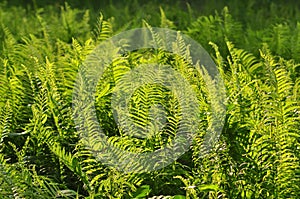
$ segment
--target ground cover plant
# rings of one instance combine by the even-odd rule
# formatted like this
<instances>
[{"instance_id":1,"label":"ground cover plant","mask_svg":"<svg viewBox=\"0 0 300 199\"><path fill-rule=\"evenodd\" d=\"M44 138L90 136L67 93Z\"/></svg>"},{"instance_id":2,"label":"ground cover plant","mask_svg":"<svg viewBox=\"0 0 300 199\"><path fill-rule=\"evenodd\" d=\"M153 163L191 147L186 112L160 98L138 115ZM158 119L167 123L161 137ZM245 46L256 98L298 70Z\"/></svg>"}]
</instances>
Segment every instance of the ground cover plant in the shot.
<instances>
[{"instance_id":1,"label":"ground cover plant","mask_svg":"<svg viewBox=\"0 0 300 199\"><path fill-rule=\"evenodd\" d=\"M72 1L68 2L56 1L10 1L0 2L0 198L204 198L300 198L300 193L300 60L300 5L298 1L249 1L245 2L236 0L187 2L183 1L131 1ZM209 96L203 75L188 63L189 54L187 46L178 39L178 45L173 48L188 55L185 59L160 50L138 50L114 59L98 83L95 95L95 105L99 122L111 143L125 150L142 152L155 150L174 137L178 116L177 101L168 94L169 90L158 86L146 85L138 89L131 102L132 117L143 127L149 124L149 104L156 100L162 100L171 124L163 133L150 139L137 139L124 135L115 122L111 105L112 91L122 76L142 63L150 63L154 60L173 66L194 88L200 103L199 128L188 151L171 164L155 171L139 173L125 173L103 164L95 158L81 140L74 121L73 99L74 87L79 68L93 50L103 41L123 31L141 27L161 27L183 32L201 44L213 59L220 73L226 89L226 112L225 123L217 143L206 156L201 156L204 130L209 124L211 99L217 96Z\"/></svg>"}]
</instances>

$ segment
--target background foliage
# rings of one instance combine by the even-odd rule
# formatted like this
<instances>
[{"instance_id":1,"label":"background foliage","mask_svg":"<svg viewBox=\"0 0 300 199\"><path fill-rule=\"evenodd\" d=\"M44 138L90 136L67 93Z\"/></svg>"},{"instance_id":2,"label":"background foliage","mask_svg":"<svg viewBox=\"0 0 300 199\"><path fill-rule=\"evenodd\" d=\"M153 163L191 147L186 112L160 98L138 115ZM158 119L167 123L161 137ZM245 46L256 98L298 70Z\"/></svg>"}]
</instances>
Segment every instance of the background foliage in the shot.
<instances>
[{"instance_id":1,"label":"background foliage","mask_svg":"<svg viewBox=\"0 0 300 199\"><path fill-rule=\"evenodd\" d=\"M0 2L0 179L0 198L212 198L300 198L299 136L300 90L299 68L300 54L300 5L298 1L240 1L236 0L187 2L183 1L126 1L71 1L67 3L60 1L16 1ZM189 151L172 164L160 170L141 174L126 174L100 164L82 144L76 131L72 115L72 96L75 78L80 65L99 42L119 32L132 28L145 26L147 22L152 26L166 27L184 32L200 43L212 56L224 80L228 99L225 125L218 143L208 155L199 159L203 132L200 128ZM151 150L156 149L158 143L162 143L164 136L142 142L138 142L125 136L121 137L112 115L110 104L111 92L115 83L130 67L156 59L165 62L168 56L163 52L153 52L146 56L144 52L137 51L122 59L116 59L99 83L96 104L98 118L111 142L129 150L136 150L139 146ZM178 57L171 57L177 68L195 87L201 103L201 125L205 128L208 119L205 113L209 112L209 103L202 77L194 70L186 70L190 65ZM137 95L144 99L143 93L152 89L146 87ZM141 123L148 123L145 118Z\"/></svg>"}]
</instances>

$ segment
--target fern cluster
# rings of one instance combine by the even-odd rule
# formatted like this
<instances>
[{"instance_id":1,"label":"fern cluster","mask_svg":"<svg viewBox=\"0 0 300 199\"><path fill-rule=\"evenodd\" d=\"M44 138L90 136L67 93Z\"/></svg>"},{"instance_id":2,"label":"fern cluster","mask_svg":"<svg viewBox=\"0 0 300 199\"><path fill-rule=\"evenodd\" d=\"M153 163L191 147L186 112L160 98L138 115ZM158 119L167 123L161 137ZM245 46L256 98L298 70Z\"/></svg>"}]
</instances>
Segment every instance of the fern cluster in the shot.
<instances>
[{"instance_id":1,"label":"fern cluster","mask_svg":"<svg viewBox=\"0 0 300 199\"><path fill-rule=\"evenodd\" d=\"M93 3L89 1L90 9L75 8L66 3L62 5L56 4L48 5L43 8L35 1L27 7L15 6L5 3L0 3L0 191L1 198L200 198L300 198L300 115L300 78L299 74L300 48L300 22L296 19L298 8L288 4L282 8L280 3L263 1L264 6L270 9L270 17L265 16L266 9L258 8L255 14L253 10L258 7L257 1L249 1L244 9L237 0L230 0L227 6L213 13L208 12L214 7L206 0L200 13L197 3L184 5L179 0L173 8L166 3L160 5L145 4L145 13L138 1L129 1L121 11L119 5L112 2L102 8L105 15L92 9ZM181 57L162 50L140 49L114 58L104 71L95 89L95 107L98 121L110 144L131 152L147 152L156 150L174 139L180 118L180 104L170 90L158 85L144 85L135 91L129 105L131 119L144 131L160 132L144 139L135 138L128 135L119 127L115 119L111 102L114 90L128 72L143 64L159 63L171 66L183 76L192 87L199 103L199 123L189 150L171 164L158 170L141 173L136 172L124 173L100 162L86 145L86 140L81 139L80 132L74 121L73 98L74 90L82 88L74 86L80 67L98 45L115 34L131 28L143 26L151 30L151 25L181 31L199 42L210 54L217 66L226 90L226 114L225 123L218 141L214 145L209 153L203 153L203 141L206 129L210 126L213 99L218 97L216 93L210 96L206 77L204 73L192 66L189 48L179 36L172 49L186 56ZM165 111L161 113L150 105L159 102ZM91 133L96 132L93 125L85 124ZM247 16L242 16L235 8L240 8ZM153 37L159 41L163 40L153 33ZM154 120L159 116L166 120ZM164 128L162 123L168 123Z\"/></svg>"}]
</instances>

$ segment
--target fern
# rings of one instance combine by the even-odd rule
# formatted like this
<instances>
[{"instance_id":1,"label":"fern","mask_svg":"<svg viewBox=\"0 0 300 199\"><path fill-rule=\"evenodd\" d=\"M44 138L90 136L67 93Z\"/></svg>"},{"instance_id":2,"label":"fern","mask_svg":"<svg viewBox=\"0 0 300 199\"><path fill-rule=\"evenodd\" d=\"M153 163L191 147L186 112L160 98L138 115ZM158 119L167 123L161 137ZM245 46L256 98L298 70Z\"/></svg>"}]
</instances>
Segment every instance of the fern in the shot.
<instances>
[{"instance_id":1,"label":"fern","mask_svg":"<svg viewBox=\"0 0 300 199\"><path fill-rule=\"evenodd\" d=\"M101 13L95 13L97 3L88 2L89 10L75 7L79 2L61 4L57 3L41 7L45 2L34 2L34 8L24 2L28 7L14 6L15 2L0 3L0 184L0 195L4 198L178 198L299 198L300 189L299 116L300 109L299 48L299 9L296 5L264 1L259 3L255 1L243 2L232 0L225 3L218 2L218 8L212 6L217 2L205 1L200 5L194 2L186 6L177 0L170 6L163 2L145 3L131 0L124 4L113 2L101 4ZM198 112L192 147L175 161L162 169L158 164L137 160L130 162L123 152L143 154L171 146L182 119L180 102L168 87L150 83L137 87L129 98L127 118L116 119L115 92L122 88L128 91L132 82L129 75L136 71L145 74L145 81L151 82L155 76L164 79L164 73L150 71L142 67L155 63L169 66L189 84L199 107L189 110L192 114ZM117 33L141 26L147 28L150 33L144 42L150 42L159 49L139 49L127 53L130 41L121 40L121 47L102 71L90 70L85 60L94 54L95 49L111 53L110 49L100 49L96 47ZM180 32L186 33L203 45L213 58L220 73L218 78L210 78L210 72L193 59L194 49L186 43ZM87 97L83 86L94 74L103 74L95 86L92 102L85 104L84 110L71 109L72 105ZM166 35L160 35L146 20L154 26L179 30L172 43L166 43ZM72 121L78 111L87 112L84 119L79 124ZM211 121L224 115L225 104L227 109L224 127ZM222 78L226 91L217 92L216 82ZM110 166L118 164L132 172L123 173ZM105 164L100 161L102 156L110 160L113 155L113 160ZM163 165L166 157L153 159ZM96 114L89 112L89 106L95 106ZM84 139L81 134L87 130L88 135ZM216 129L223 132L219 135L212 130ZM163 154L169 159L175 154ZM146 170L154 170L146 173L137 173ZM99 136L100 126L104 134ZM211 137L205 136L210 129ZM74 100L74 92L79 94ZM221 98L226 93L226 99ZM87 120L99 121L94 123ZM107 147L114 146L114 150Z\"/></svg>"},{"instance_id":2,"label":"fern","mask_svg":"<svg viewBox=\"0 0 300 199\"><path fill-rule=\"evenodd\" d=\"M108 38L112 35L113 30L112 29L112 25L109 21L105 21L103 16L101 12L100 15L98 18L96 27L94 31L94 37L96 41L100 42Z\"/></svg>"}]
</instances>

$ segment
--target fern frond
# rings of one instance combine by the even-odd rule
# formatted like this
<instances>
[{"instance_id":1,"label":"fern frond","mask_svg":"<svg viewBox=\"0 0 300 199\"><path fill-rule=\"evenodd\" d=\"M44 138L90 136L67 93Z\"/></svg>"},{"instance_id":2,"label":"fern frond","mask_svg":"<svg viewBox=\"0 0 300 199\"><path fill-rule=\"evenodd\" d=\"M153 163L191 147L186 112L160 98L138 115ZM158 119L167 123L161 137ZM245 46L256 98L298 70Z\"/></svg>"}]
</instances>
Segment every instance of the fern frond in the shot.
<instances>
[{"instance_id":1,"label":"fern frond","mask_svg":"<svg viewBox=\"0 0 300 199\"><path fill-rule=\"evenodd\" d=\"M160 7L161 21L160 27L162 28L166 28L175 29L176 27L173 22L168 19L167 18L165 13L163 9L161 8L163 7Z\"/></svg>"},{"instance_id":2,"label":"fern frond","mask_svg":"<svg viewBox=\"0 0 300 199\"><path fill-rule=\"evenodd\" d=\"M64 148L62 147L57 143L50 143L48 145L51 150L67 167L77 175L84 184L89 191L91 191L91 189L88 177L87 176L80 164L80 161L70 153L66 152Z\"/></svg>"},{"instance_id":3,"label":"fern frond","mask_svg":"<svg viewBox=\"0 0 300 199\"><path fill-rule=\"evenodd\" d=\"M111 36L113 32L112 25L109 21L104 20L103 14L101 12L98 17L96 27L94 31L93 32L94 37L95 41L99 42L103 41L107 39Z\"/></svg>"}]
</instances>

